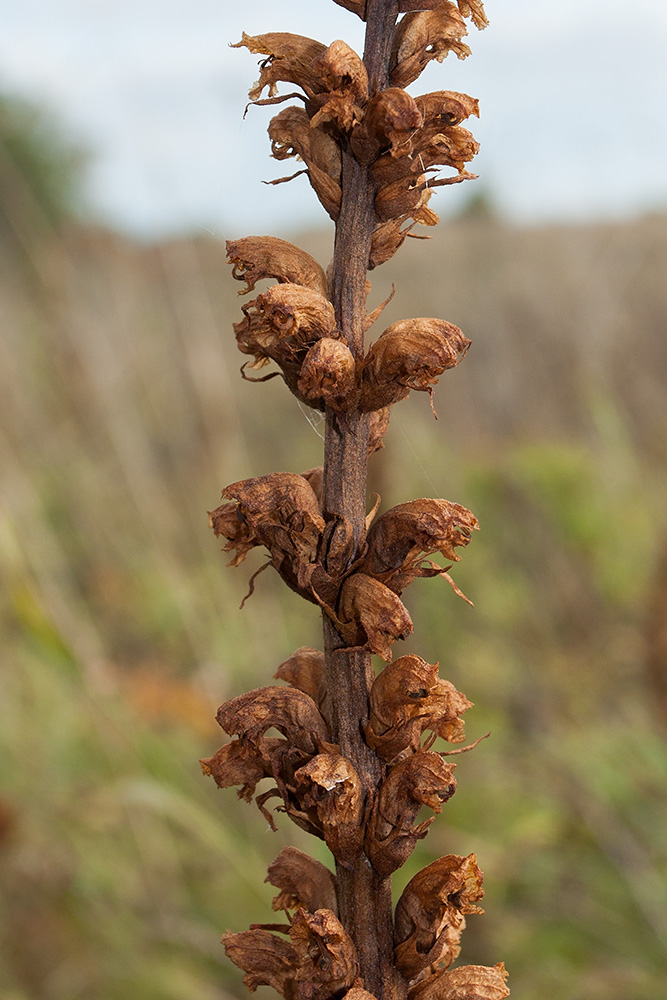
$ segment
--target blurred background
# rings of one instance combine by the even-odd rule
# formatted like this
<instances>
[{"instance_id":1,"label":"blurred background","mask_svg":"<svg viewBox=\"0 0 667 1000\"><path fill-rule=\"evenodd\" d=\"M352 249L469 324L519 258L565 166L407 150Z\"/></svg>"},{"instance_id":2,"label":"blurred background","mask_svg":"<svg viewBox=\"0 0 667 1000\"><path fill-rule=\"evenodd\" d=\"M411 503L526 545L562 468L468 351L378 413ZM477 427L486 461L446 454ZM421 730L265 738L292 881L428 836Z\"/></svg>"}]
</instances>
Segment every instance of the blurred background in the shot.
<instances>
[{"instance_id":1,"label":"blurred background","mask_svg":"<svg viewBox=\"0 0 667 1000\"><path fill-rule=\"evenodd\" d=\"M222 700L269 681L278 664L300 645L320 645L319 615L265 573L242 612L238 608L260 556L231 571L206 522L224 484L271 471L301 471L321 463L322 426L277 384L243 385L231 326L242 304L225 262L224 239L262 232L294 240L327 265L333 232L303 177L277 190L260 184L281 172L268 156L267 109L244 110L257 58L227 47L242 33L281 29L361 45L361 22L331 2L231 5L219 0L0 0L0 630L0 1000L222 1000L247 995L218 942L221 931L272 919L265 867L290 842L326 861L326 852L284 819L274 835L257 810L202 777L197 761L225 741L213 718ZM381 493L383 508L419 496L443 496L472 508L483 526L454 573L473 610L439 580L417 581L406 595L416 634L395 652L419 652L477 704L467 715L469 739L492 735L458 762L459 790L395 882L397 893L418 868L444 853L477 853L485 875L487 916L470 918L462 958L467 963L507 962L513 995L528 1000L654 1000L667 994L667 504L667 127L665 118L667 10L661 0L648 0L635 9L601 0L540 8L524 0L489 3L490 29L471 33L472 59L430 68L413 91L448 88L480 97L478 182L443 191L431 202L443 219L430 242L410 241L390 263L372 273L372 306L397 289L373 338L391 321L413 315L440 316L459 325L474 344L464 363L436 389L437 423L422 396L396 406L384 450L372 458L369 489Z\"/></svg>"}]
</instances>

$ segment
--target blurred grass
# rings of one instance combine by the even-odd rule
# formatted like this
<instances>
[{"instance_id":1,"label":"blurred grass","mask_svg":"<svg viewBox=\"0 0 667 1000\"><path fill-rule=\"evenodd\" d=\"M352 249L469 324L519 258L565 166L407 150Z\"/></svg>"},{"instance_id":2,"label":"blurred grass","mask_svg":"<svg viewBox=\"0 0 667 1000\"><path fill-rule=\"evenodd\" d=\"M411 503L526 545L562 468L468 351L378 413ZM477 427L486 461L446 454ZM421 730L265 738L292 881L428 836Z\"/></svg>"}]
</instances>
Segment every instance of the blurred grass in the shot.
<instances>
[{"instance_id":1,"label":"blurred grass","mask_svg":"<svg viewBox=\"0 0 667 1000\"><path fill-rule=\"evenodd\" d=\"M319 417L303 411L278 384L242 385L231 326L240 308L219 241L199 237L143 247L106 232L82 228L55 232L36 210L13 218L0 285L1 623L5 658L0 679L0 1000L161 1000L244 996L238 973L225 962L218 935L271 917L264 869L286 842L327 857L284 819L275 835L259 814L203 779L196 761L223 742L213 718L221 700L269 680L277 664L300 644L319 645L319 616L266 573L243 611L238 610L257 556L236 571L226 569L205 517L227 482L275 470L301 471L321 463ZM471 507L483 526L454 573L476 608L467 607L441 580L416 582L406 596L416 634L397 651L419 651L476 702L468 726L470 739L493 732L473 753L457 758L459 791L396 881L396 892L420 866L443 853L477 851L486 876L488 916L469 919L464 961L507 963L514 995L529 1000L656 1000L667 972L667 755L659 676L646 669L647 613L666 536L666 412L667 219L583 228L520 229L474 217L449 224L429 244L411 243L373 278L372 305L396 282L398 292L377 329L405 315L440 315L462 326L474 345L463 365L436 389L437 424L422 396L396 406L385 449L374 458L369 489L381 492L384 507L421 495L443 496ZM327 265L330 236L311 232L300 241Z\"/></svg>"}]
</instances>

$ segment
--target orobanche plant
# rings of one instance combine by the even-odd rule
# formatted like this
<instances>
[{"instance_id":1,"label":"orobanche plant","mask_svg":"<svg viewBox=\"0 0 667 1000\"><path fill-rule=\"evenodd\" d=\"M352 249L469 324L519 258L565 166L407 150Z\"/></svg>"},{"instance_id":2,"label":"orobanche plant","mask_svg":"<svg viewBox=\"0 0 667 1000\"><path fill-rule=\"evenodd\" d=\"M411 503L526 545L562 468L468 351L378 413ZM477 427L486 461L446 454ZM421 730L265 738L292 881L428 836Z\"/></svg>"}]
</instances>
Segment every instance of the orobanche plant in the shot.
<instances>
[{"instance_id":1,"label":"orobanche plant","mask_svg":"<svg viewBox=\"0 0 667 1000\"><path fill-rule=\"evenodd\" d=\"M243 318L234 326L245 377L256 382L279 375L299 401L325 413L324 465L303 473L274 473L233 483L222 491L223 504L210 514L212 527L236 567L259 545L284 583L323 614L323 652L303 646L281 663L274 677L285 684L262 687L223 703L216 718L230 740L201 766L223 788L240 785L239 797L256 803L274 829L272 804L305 831L324 840L336 863L334 871L295 848L284 848L268 868L268 881L279 891L272 905L285 919L222 936L228 957L243 970L248 989L269 984L287 1000L501 1000L509 995L504 966L453 966L467 915L481 913L482 877L475 855L441 857L411 878L394 908L390 881L434 820L415 821L422 806L438 814L456 789L453 763L433 748L437 737L456 745L464 740L463 715L472 704L418 654L392 659L392 645L414 630L402 593L418 578L443 576L461 596L448 572L479 523L470 510L444 499L407 500L377 516L367 510L366 474L369 455L381 447L392 407L414 390L431 393L440 376L463 359L470 343L454 324L432 317L393 322L367 349L363 338L384 307L367 314L368 272L389 259L418 225L432 226L439 220L428 204L436 188L474 177L465 170L479 146L462 122L479 112L477 101L459 92L437 91L413 97L406 91L431 60L468 56L466 18L482 29L487 23L481 0L334 0L367 23L363 59L342 40L326 44L284 31L244 37L238 44L261 56L260 77L249 93L254 105L277 105L292 100L272 118L268 130L275 159L298 158L318 198L335 223L334 255L327 274L309 254L284 240L263 234L227 242L234 277L251 293L261 278L276 283L243 306ZM387 663L375 677L372 654ZM261 779L271 779L269 790L255 793ZM281 83L297 90L282 97L277 90ZM267 374L249 375L272 363L278 367ZM450 565L442 566L431 557L439 552Z\"/></svg>"}]
</instances>

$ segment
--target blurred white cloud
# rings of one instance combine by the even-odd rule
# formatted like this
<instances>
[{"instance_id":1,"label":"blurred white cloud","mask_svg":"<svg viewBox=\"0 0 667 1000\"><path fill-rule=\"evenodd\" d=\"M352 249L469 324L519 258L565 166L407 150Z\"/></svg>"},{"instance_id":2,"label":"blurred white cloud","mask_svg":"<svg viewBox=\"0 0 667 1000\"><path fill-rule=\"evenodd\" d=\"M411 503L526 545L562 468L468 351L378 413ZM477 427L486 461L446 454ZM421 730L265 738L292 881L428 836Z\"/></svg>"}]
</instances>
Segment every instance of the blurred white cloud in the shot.
<instances>
[{"instance_id":1,"label":"blurred white cloud","mask_svg":"<svg viewBox=\"0 0 667 1000\"><path fill-rule=\"evenodd\" d=\"M328 41L341 36L360 48L363 28L360 20L328 0L258 0L246 5L219 0L0 0L0 86L46 103L92 154L88 198L103 219L146 236L200 225L220 235L262 230L276 232L291 225L323 222L323 215L304 177L277 189L260 183L283 172L269 157L265 129L271 112L255 108L243 119L247 90L256 77L256 57L227 46L245 31L292 30ZM506 213L524 220L620 215L667 207L667 127L663 107L667 86L667 5L664 0L646 0L632 9L618 0L563 1L548 5L529 0L487 0L491 25L483 34L471 29L472 58L433 66L411 90L462 89L481 99L482 119L472 127L483 148L474 165L482 186ZM438 195L436 209L447 215L471 194L470 184Z\"/></svg>"}]
</instances>

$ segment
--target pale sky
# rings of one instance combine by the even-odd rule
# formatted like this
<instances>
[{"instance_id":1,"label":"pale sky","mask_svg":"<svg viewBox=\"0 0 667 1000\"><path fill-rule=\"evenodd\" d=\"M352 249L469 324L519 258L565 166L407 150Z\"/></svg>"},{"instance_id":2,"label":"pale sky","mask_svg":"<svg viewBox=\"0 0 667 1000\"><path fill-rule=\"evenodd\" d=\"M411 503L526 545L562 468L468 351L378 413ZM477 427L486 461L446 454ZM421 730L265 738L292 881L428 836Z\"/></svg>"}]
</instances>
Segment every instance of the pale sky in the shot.
<instances>
[{"instance_id":1,"label":"pale sky","mask_svg":"<svg viewBox=\"0 0 667 1000\"><path fill-rule=\"evenodd\" d=\"M243 120L248 88L257 77L257 56L227 46L247 33L289 29L327 42L340 37L361 49L363 25L358 18L328 0L253 0L244 4L225 0L0 0L0 89L19 93L47 104L78 142L91 152L87 199L101 218L144 237L200 228L221 236L280 230L327 221L304 177L275 189L260 182L281 175L292 165L270 160L266 129L272 110L252 108ZM470 27L471 58L435 64L410 89L413 94L435 89L462 90L480 99L481 121L471 125L483 148L472 166L481 180L441 191L431 203L442 215L454 211L480 185L507 215L520 221L614 217L667 208L667 0L648 0L632 5L616 0L559 0L486 0L491 26L481 33Z\"/></svg>"}]
</instances>

